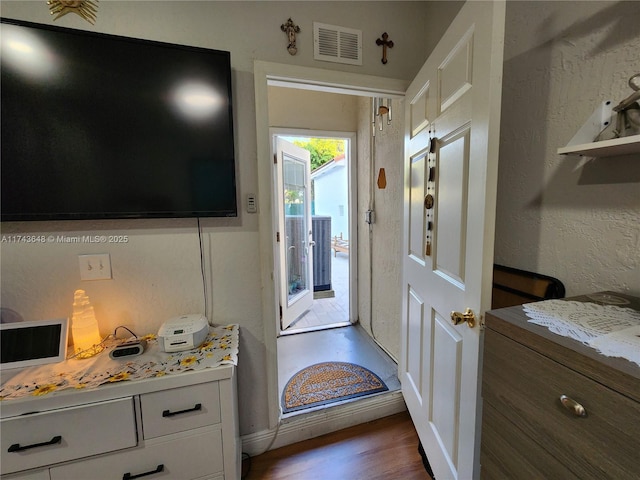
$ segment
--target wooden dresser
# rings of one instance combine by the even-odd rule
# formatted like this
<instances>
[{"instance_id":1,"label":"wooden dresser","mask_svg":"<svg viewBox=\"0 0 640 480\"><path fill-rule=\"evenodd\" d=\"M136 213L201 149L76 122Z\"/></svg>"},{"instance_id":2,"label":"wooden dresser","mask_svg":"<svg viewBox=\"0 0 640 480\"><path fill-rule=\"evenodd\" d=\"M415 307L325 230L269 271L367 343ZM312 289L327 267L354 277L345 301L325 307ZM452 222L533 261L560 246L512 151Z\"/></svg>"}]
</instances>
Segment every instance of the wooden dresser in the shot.
<instances>
[{"instance_id":1,"label":"wooden dresser","mask_svg":"<svg viewBox=\"0 0 640 480\"><path fill-rule=\"evenodd\" d=\"M529 323L521 305L487 312L484 345L482 392L483 401L481 455L481 474L483 479L640 479L640 367L624 359L606 357L577 341L552 333L547 328ZM640 310L640 299L615 293L631 301L630 307ZM588 297L575 297L570 300L588 301ZM582 406L586 416L578 415Z\"/></svg>"},{"instance_id":2,"label":"wooden dresser","mask_svg":"<svg viewBox=\"0 0 640 480\"><path fill-rule=\"evenodd\" d=\"M25 397L21 399L3 401L0 420L1 470L0 478L8 480L131 480L142 477L149 478L239 480L241 459L236 394L236 367L231 364L218 367L132 382L121 382L91 390L69 390L45 397Z\"/></svg>"}]
</instances>

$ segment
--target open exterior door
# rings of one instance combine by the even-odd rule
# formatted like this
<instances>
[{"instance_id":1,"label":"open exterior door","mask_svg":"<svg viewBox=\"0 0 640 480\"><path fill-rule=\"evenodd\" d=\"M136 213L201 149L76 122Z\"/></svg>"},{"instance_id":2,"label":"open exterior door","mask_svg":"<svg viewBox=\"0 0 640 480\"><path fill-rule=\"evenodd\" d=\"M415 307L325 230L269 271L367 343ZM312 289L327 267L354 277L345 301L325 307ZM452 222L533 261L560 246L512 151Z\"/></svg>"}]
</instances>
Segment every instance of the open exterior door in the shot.
<instances>
[{"instance_id":1,"label":"open exterior door","mask_svg":"<svg viewBox=\"0 0 640 480\"><path fill-rule=\"evenodd\" d=\"M276 180L276 205L278 217L278 228L277 237L279 257L279 277L281 324L281 330L285 329L301 315L311 308L313 301L313 253L311 205L310 166L310 152L276 136L275 170Z\"/></svg>"},{"instance_id":2,"label":"open exterior door","mask_svg":"<svg viewBox=\"0 0 640 480\"><path fill-rule=\"evenodd\" d=\"M490 307L494 233L505 8L505 2L468 1L463 7L407 91L406 102L403 271L403 309L400 368L402 390L411 416L437 480L479 478L480 394L480 363L482 339L481 317Z\"/></svg>"}]
</instances>

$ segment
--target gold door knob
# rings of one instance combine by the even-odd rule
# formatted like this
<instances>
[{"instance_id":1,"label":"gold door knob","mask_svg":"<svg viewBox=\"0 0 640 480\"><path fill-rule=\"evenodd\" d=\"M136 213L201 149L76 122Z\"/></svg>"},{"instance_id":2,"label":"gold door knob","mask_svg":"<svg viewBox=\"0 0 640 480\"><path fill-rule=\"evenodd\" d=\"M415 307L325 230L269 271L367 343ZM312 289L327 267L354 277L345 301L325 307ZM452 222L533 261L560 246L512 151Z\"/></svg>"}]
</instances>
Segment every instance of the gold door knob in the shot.
<instances>
[{"instance_id":1,"label":"gold door knob","mask_svg":"<svg viewBox=\"0 0 640 480\"><path fill-rule=\"evenodd\" d=\"M451 319L454 325L458 325L462 323L466 322L470 328L474 327L476 323L476 318L474 312L469 308L467 308L464 313L455 311L451 311Z\"/></svg>"}]
</instances>

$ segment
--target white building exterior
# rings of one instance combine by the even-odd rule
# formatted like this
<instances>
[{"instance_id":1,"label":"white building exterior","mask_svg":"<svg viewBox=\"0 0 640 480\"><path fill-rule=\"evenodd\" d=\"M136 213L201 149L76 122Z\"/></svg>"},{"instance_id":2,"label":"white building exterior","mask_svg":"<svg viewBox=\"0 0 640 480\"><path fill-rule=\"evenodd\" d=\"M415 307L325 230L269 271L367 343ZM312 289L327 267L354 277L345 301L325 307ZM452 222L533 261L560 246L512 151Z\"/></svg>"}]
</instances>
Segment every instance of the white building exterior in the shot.
<instances>
[{"instance_id":1,"label":"white building exterior","mask_svg":"<svg viewBox=\"0 0 640 480\"><path fill-rule=\"evenodd\" d=\"M331 216L331 237L342 235L343 239L349 239L348 185L348 160L343 153L312 172L311 177L313 184L313 206L313 215L327 216Z\"/></svg>"}]
</instances>

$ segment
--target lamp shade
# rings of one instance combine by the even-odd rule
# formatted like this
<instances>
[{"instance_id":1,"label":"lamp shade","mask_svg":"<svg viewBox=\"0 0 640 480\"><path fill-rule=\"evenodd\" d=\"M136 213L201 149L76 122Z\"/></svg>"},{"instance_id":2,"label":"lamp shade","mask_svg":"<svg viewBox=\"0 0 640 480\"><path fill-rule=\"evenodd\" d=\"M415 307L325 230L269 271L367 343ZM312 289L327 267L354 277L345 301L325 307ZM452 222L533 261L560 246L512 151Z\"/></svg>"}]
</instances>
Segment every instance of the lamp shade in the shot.
<instances>
[{"instance_id":1,"label":"lamp shade","mask_svg":"<svg viewBox=\"0 0 640 480\"><path fill-rule=\"evenodd\" d=\"M88 358L102 351L104 348L101 344L101 338L93 307L90 302L84 290L75 290L74 295L72 325L71 327L72 331L74 356L77 358Z\"/></svg>"}]
</instances>

